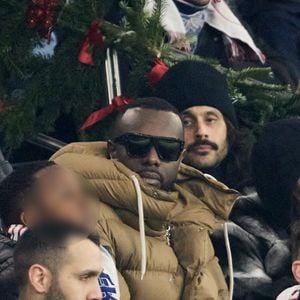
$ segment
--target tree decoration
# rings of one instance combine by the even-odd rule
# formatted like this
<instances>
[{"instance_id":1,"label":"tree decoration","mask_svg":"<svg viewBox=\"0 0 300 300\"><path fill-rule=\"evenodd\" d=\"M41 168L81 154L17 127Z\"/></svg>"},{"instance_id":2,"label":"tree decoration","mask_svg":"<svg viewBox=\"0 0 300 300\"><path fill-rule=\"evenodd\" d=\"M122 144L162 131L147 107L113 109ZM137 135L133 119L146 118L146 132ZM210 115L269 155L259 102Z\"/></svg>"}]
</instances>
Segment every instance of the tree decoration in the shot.
<instances>
[{"instance_id":1,"label":"tree decoration","mask_svg":"<svg viewBox=\"0 0 300 300\"><path fill-rule=\"evenodd\" d=\"M148 74L148 78L150 86L153 87L154 87L168 70L169 68L163 61L157 58L158 59L155 59L153 68L151 70Z\"/></svg>"},{"instance_id":2,"label":"tree decoration","mask_svg":"<svg viewBox=\"0 0 300 300\"><path fill-rule=\"evenodd\" d=\"M36 28L39 34L42 38L49 39L50 35L55 23L55 13L57 8L59 4L59 0L31 0L31 4L30 4L27 12L26 23L29 28Z\"/></svg>"},{"instance_id":3,"label":"tree decoration","mask_svg":"<svg viewBox=\"0 0 300 300\"><path fill-rule=\"evenodd\" d=\"M0 99L4 102L5 110L0 113L0 137L6 149L17 148L24 140L32 138L40 132L50 135L64 130L57 121L67 115L72 119L78 139L105 139L109 126L107 119L99 123L83 133L78 130L91 114L110 104L114 107L118 107L121 93L116 91L108 97L105 81L107 74L107 49L110 49L110 56L112 61L116 59L115 50L120 63L120 79L122 83L122 95L133 98L140 95L147 96L146 91L151 87L149 83L149 71L162 68L156 65L153 70L153 63L158 57L169 66L183 59L204 59L199 57L189 56L182 52L175 50L165 43L165 33L159 22L164 10L164 0L157 0L151 15L144 11L145 0L130 0L126 1L108 0L75 0L71 1L31 0L28 8L28 0L3 0L0 4ZM300 115L300 98L295 98L288 87L277 84L268 68L248 69L237 71L224 68L214 61L205 60L227 75L232 99L237 110L241 125L249 128L256 132L268 121L291 116ZM57 41L53 55L47 58L34 52L44 38L48 39L55 26ZM28 26L24 26L25 21Z\"/></svg>"},{"instance_id":4,"label":"tree decoration","mask_svg":"<svg viewBox=\"0 0 300 300\"><path fill-rule=\"evenodd\" d=\"M104 48L104 43L103 36L100 30L101 24L99 21L93 21L90 26L88 34L81 46L80 49L79 57L78 58L81 63L94 66L94 64L92 56L92 47L96 47L100 49Z\"/></svg>"},{"instance_id":5,"label":"tree decoration","mask_svg":"<svg viewBox=\"0 0 300 300\"><path fill-rule=\"evenodd\" d=\"M118 56L116 50L113 50L111 56L111 51L108 47L106 54L105 68L106 74L106 81L108 97L108 105L94 112L89 116L79 130L85 130L89 128L95 124L101 121L114 112L119 110L134 100L129 97L122 96L121 89L121 84L119 68L119 63Z\"/></svg>"}]
</instances>

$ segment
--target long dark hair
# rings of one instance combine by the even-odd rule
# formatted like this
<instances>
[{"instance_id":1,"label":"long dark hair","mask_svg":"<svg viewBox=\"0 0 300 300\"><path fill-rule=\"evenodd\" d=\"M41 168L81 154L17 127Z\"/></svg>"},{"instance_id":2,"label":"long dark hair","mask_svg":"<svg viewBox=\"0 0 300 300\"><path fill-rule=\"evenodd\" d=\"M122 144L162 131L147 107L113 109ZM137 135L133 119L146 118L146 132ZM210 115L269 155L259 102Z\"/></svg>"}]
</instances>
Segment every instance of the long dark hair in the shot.
<instances>
[{"instance_id":1,"label":"long dark hair","mask_svg":"<svg viewBox=\"0 0 300 300\"><path fill-rule=\"evenodd\" d=\"M254 136L249 129L244 128L238 129L233 126L230 121L225 118L225 122L227 126L227 134L229 147L229 151L227 157L225 158L226 162L224 165L224 174L225 182L228 186L236 189L242 191L246 187L252 185L251 170L251 156L252 150L255 140Z\"/></svg>"}]
</instances>

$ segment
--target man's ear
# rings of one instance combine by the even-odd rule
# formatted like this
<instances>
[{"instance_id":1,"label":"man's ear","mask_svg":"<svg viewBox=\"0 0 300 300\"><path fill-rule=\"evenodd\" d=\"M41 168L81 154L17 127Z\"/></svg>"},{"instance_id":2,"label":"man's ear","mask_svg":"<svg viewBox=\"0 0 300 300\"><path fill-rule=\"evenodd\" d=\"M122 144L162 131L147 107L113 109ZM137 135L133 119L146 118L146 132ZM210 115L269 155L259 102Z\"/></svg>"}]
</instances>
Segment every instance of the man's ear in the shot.
<instances>
[{"instance_id":1,"label":"man's ear","mask_svg":"<svg viewBox=\"0 0 300 300\"><path fill-rule=\"evenodd\" d=\"M293 262L292 265L292 271L295 279L299 284L300 282L300 260L297 260Z\"/></svg>"},{"instance_id":2,"label":"man's ear","mask_svg":"<svg viewBox=\"0 0 300 300\"><path fill-rule=\"evenodd\" d=\"M23 224L27 226L28 225L27 216L25 212L23 210L20 216L20 219L22 223Z\"/></svg>"},{"instance_id":3,"label":"man's ear","mask_svg":"<svg viewBox=\"0 0 300 300\"><path fill-rule=\"evenodd\" d=\"M28 272L29 282L32 287L37 293L42 294L46 294L48 291L51 285L52 277L51 272L46 268L41 265L37 264L33 264L30 268Z\"/></svg>"},{"instance_id":4,"label":"man's ear","mask_svg":"<svg viewBox=\"0 0 300 300\"><path fill-rule=\"evenodd\" d=\"M116 157L116 146L114 142L110 140L108 140L107 145L107 149L108 155L110 158L111 159L117 158Z\"/></svg>"},{"instance_id":5,"label":"man's ear","mask_svg":"<svg viewBox=\"0 0 300 300\"><path fill-rule=\"evenodd\" d=\"M35 210L31 207L29 207L25 209L21 212L20 219L22 223L23 224L28 227L30 227L38 221L39 217Z\"/></svg>"}]
</instances>

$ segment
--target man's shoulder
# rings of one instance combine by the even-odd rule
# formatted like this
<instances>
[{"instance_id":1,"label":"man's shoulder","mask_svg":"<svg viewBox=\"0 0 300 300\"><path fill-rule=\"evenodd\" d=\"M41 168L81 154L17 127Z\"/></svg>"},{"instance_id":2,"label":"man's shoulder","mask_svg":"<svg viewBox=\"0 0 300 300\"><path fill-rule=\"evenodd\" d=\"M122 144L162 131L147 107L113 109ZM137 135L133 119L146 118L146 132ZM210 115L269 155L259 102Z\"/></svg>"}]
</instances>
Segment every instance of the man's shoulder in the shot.
<instances>
[{"instance_id":1,"label":"man's shoulder","mask_svg":"<svg viewBox=\"0 0 300 300\"><path fill-rule=\"evenodd\" d=\"M217 179L210 175L204 173L199 170L194 168L194 167L186 165L182 163L181 163L178 174L177 179L178 182L190 181L194 181L195 180L200 184L202 184L210 186L215 189L217 189L221 191L227 191L238 194L238 192L228 187L223 183L217 180Z\"/></svg>"},{"instance_id":2,"label":"man's shoulder","mask_svg":"<svg viewBox=\"0 0 300 300\"><path fill-rule=\"evenodd\" d=\"M72 153L76 154L89 155L101 156L105 156L107 151L107 143L105 142L100 141L98 142L81 142L71 143L65 146L55 153L50 159L51 160L55 160L63 155L68 154L72 154Z\"/></svg>"},{"instance_id":3,"label":"man's shoulder","mask_svg":"<svg viewBox=\"0 0 300 300\"><path fill-rule=\"evenodd\" d=\"M224 220L227 220L231 211L232 207L239 195L239 192L228 188L228 187L211 176L203 174L202 172L192 167L183 164L180 166L179 173L177 179L177 184L182 188L188 191L198 198L213 212L219 217Z\"/></svg>"},{"instance_id":4,"label":"man's shoulder","mask_svg":"<svg viewBox=\"0 0 300 300\"><path fill-rule=\"evenodd\" d=\"M116 160L108 158L107 149L107 142L81 142L79 143L72 143L64 147L54 154L50 159L56 163L72 170L78 173L87 179L94 180L127 180L130 175L134 175L132 171L128 169L125 165Z\"/></svg>"},{"instance_id":5,"label":"man's shoulder","mask_svg":"<svg viewBox=\"0 0 300 300\"><path fill-rule=\"evenodd\" d=\"M2 234L0 234L0 285L1 287L7 285L5 284L9 284L10 281L13 281L14 268L13 257L14 248L16 243L7 237ZM2 292L2 287L1 290Z\"/></svg>"},{"instance_id":6,"label":"man's shoulder","mask_svg":"<svg viewBox=\"0 0 300 300\"><path fill-rule=\"evenodd\" d=\"M120 218L113 208L107 204L106 204L100 200L99 201L97 205L98 215L97 213L98 221L108 221L112 220L116 221L121 222L121 220Z\"/></svg>"},{"instance_id":7,"label":"man's shoulder","mask_svg":"<svg viewBox=\"0 0 300 300\"><path fill-rule=\"evenodd\" d=\"M1 255L6 251L10 253L13 253L13 250L15 246L16 242L12 240L6 236L1 233L0 234L0 254L1 252L0 259L1 262Z\"/></svg>"},{"instance_id":8,"label":"man's shoulder","mask_svg":"<svg viewBox=\"0 0 300 300\"><path fill-rule=\"evenodd\" d=\"M53 155L50 159L56 163L74 171L82 176L86 179L91 180L114 179L118 179L121 172L116 168L116 164L111 160L107 156L107 146L105 142L85 142L81 143L73 143L66 146L61 149Z\"/></svg>"}]
</instances>

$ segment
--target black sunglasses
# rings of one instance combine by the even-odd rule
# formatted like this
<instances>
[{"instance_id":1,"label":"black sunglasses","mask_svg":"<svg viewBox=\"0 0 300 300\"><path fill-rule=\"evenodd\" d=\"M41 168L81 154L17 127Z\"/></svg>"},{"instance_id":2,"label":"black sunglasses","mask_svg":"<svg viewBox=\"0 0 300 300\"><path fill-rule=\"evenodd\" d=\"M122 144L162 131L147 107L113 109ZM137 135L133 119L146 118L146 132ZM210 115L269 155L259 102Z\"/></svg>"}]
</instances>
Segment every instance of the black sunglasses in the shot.
<instances>
[{"instance_id":1,"label":"black sunglasses","mask_svg":"<svg viewBox=\"0 0 300 300\"><path fill-rule=\"evenodd\" d=\"M164 137L158 137L154 136L135 133L126 133L114 139L114 143L115 142L125 147L128 155L133 158L143 158L147 156L152 147L154 147L161 161L177 161L179 158L184 148L184 142L180 139Z\"/></svg>"}]
</instances>

